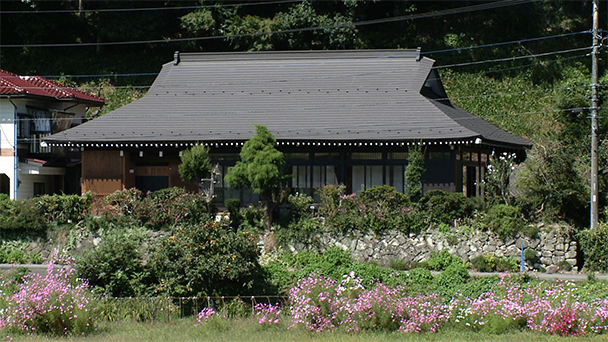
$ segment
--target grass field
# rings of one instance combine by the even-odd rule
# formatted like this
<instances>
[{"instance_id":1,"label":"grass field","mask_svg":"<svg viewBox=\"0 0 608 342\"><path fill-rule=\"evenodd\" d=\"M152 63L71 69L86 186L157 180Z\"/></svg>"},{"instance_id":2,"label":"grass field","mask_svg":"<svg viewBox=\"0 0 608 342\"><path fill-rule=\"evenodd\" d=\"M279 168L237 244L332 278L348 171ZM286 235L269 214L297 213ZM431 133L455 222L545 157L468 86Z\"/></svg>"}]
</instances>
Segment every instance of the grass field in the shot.
<instances>
[{"instance_id":1,"label":"grass field","mask_svg":"<svg viewBox=\"0 0 608 342\"><path fill-rule=\"evenodd\" d=\"M264 327L259 325L256 320L251 318L238 320L213 319L203 325L196 327L194 319L183 319L161 324L143 323L106 323L100 324L98 332L90 336L64 337L49 338L42 336L26 336L22 335L10 336L15 341L62 341L103 342L134 341L151 342L192 341L311 341L361 342L374 341L444 341L448 342L471 341L521 342L530 341L552 341L569 342L580 341L591 342L608 340L606 335L595 335L583 337L563 337L527 332L519 332L496 335L492 334L464 331L445 330L438 333L414 334L372 332L356 333L333 332L327 333L313 333L298 329L288 329L288 324L283 324L273 327Z\"/></svg>"}]
</instances>

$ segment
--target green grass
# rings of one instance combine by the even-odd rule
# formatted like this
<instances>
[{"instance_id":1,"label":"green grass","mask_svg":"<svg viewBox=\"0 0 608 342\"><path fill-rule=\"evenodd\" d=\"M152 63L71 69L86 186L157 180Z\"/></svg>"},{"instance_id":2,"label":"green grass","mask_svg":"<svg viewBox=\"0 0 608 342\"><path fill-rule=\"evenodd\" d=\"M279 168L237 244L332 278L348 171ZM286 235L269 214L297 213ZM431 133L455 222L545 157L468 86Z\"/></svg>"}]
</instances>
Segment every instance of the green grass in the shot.
<instances>
[{"instance_id":1,"label":"green grass","mask_svg":"<svg viewBox=\"0 0 608 342\"><path fill-rule=\"evenodd\" d=\"M157 341L161 342L180 341L305 341L342 341L346 342L381 341L488 341L508 342L513 341L583 341L587 342L606 341L606 335L596 335L585 337L573 337L565 338L557 336L527 332L515 332L497 335L464 331L445 330L438 333L412 334L374 332L354 333L337 332L325 333L313 333L298 329L288 329L289 323L284 323L275 327L261 327L253 318L237 320L213 319L206 324L196 327L194 319L182 319L167 323L133 323L125 322L100 324L98 333L89 336L67 337L22 336L12 336L14 341L65 341L100 342L137 341L148 342Z\"/></svg>"}]
</instances>

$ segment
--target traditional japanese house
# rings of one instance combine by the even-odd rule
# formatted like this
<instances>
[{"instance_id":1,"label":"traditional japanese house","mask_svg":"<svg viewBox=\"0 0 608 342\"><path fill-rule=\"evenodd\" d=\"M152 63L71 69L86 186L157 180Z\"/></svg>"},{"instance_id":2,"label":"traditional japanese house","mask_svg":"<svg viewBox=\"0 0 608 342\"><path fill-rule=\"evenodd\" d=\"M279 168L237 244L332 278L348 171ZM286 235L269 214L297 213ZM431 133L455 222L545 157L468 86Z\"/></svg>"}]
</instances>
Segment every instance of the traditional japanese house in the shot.
<instances>
[{"instance_id":1,"label":"traditional japanese house","mask_svg":"<svg viewBox=\"0 0 608 342\"><path fill-rule=\"evenodd\" d=\"M222 180L228 169L238 161L240 148L253 134L255 124L264 125L277 137L277 148L285 153L288 174L292 174L291 188L311 195L315 188L328 184L345 184L348 191L356 192L373 186L388 184L403 192L407 186L404 176L409 147L421 145L426 157L422 188L463 192L468 196L481 195L480 183L491 152L514 153L520 161L524 159L531 142L507 132L450 103L432 59L422 57L419 50L360 50L355 51L325 51L214 53L175 53L174 60L164 66L148 92L143 98L89 122L46 138L48 145L82 150L82 191L90 190L99 195L109 194L115 190L136 187L144 191L174 186L188 186L181 182L178 171L180 152L198 142L208 145L213 159L220 165L222 176L217 186L218 201L236 197L245 202L253 202L257 199L251 192L231 188Z\"/></svg>"}]
</instances>

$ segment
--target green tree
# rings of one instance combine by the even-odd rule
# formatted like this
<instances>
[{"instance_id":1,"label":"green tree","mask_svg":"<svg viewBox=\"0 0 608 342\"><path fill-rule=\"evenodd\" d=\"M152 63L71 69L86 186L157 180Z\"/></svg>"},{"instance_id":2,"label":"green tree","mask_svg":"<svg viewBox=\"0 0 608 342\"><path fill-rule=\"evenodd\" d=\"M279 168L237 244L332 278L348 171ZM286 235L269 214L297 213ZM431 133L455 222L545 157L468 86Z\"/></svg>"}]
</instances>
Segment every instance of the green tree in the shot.
<instances>
[{"instance_id":1,"label":"green tree","mask_svg":"<svg viewBox=\"0 0 608 342\"><path fill-rule=\"evenodd\" d=\"M209 174L212 168L211 162L209 158L209 148L200 144L196 144L191 148L184 151L181 158L181 162L179 166L179 173L183 182L192 182L196 184L200 187L200 183L202 178Z\"/></svg>"},{"instance_id":2,"label":"green tree","mask_svg":"<svg viewBox=\"0 0 608 342\"><path fill-rule=\"evenodd\" d=\"M259 194L261 200L264 205L265 221L265 225L267 230L271 229L272 221L272 212L278 206L281 193L285 188L284 183L287 178L284 174L284 166L285 162L283 154L275 148L276 140L266 127L261 125L255 125L255 135L245 143L240 153L240 160L227 174L225 179L231 186L239 188L248 187L252 189L254 193Z\"/></svg>"},{"instance_id":3,"label":"green tree","mask_svg":"<svg viewBox=\"0 0 608 342\"><path fill-rule=\"evenodd\" d=\"M415 201L419 200L422 196L422 177L425 171L424 164L424 153L420 144L409 148L408 159L408 164L405 171L405 175L407 187L406 191L409 198Z\"/></svg>"}]
</instances>

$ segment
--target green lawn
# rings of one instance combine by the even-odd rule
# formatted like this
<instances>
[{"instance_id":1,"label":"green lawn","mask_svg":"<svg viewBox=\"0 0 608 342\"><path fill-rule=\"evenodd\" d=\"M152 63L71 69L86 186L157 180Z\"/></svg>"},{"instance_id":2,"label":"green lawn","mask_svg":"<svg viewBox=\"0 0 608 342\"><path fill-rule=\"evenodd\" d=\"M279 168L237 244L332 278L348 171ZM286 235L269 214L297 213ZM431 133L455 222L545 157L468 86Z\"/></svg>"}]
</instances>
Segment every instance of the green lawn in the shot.
<instances>
[{"instance_id":1,"label":"green lawn","mask_svg":"<svg viewBox=\"0 0 608 342\"><path fill-rule=\"evenodd\" d=\"M594 335L586 337L572 337L566 338L555 336L525 332L520 332L497 335L482 333L455 331L446 330L438 333L412 334L370 332L349 334L341 332L325 333L311 333L299 329L289 330L287 324L269 328L259 326L254 319L248 319L233 321L215 319L204 325L195 328L193 319L182 319L167 323L158 324L146 323L105 323L100 325L97 333L89 336L50 338L39 336L12 336L15 341L80 341L84 342L153 341L163 342L178 341L306 341L346 341L350 342L379 341L444 341L448 342L473 341L523 342L528 341L583 341L587 342L608 340L606 335Z\"/></svg>"}]
</instances>

